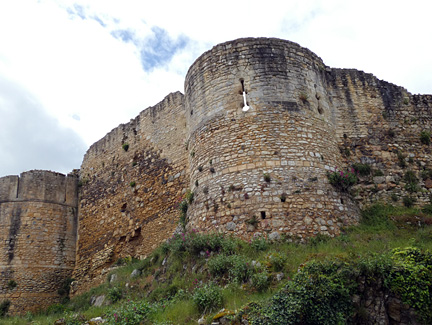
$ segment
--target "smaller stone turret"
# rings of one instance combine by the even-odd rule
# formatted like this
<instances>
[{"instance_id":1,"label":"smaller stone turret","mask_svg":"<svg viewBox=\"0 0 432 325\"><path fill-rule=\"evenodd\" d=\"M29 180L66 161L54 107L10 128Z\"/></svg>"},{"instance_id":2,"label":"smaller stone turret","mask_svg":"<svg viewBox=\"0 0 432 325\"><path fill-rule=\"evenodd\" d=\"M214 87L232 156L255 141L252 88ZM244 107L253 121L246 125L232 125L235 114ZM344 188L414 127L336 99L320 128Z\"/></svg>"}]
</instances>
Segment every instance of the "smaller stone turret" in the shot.
<instances>
[{"instance_id":1,"label":"smaller stone turret","mask_svg":"<svg viewBox=\"0 0 432 325\"><path fill-rule=\"evenodd\" d=\"M59 291L67 278L71 276L75 261L75 249L77 230L77 198L78 180L76 176L66 176L62 174L46 171L34 171L24 172L19 176L9 176L0 178L0 236L1 244L0 267L0 301L11 300L10 314L23 313L27 311L34 311L60 301L61 297Z\"/></svg>"}]
</instances>

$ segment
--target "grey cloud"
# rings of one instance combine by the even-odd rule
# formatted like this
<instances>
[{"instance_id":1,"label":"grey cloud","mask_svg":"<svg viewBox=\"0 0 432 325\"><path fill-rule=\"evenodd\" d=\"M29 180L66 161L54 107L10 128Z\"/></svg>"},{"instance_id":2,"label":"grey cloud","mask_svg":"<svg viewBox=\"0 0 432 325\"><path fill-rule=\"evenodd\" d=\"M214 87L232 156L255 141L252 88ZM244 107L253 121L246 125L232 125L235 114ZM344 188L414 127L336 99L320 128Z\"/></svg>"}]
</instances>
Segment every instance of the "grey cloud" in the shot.
<instances>
[{"instance_id":1,"label":"grey cloud","mask_svg":"<svg viewBox=\"0 0 432 325\"><path fill-rule=\"evenodd\" d=\"M87 146L79 135L72 130L60 126L58 121L46 113L39 102L27 91L19 85L0 76L0 176L19 174L24 171L34 169L46 169L66 173L75 168L79 168Z\"/></svg>"}]
</instances>

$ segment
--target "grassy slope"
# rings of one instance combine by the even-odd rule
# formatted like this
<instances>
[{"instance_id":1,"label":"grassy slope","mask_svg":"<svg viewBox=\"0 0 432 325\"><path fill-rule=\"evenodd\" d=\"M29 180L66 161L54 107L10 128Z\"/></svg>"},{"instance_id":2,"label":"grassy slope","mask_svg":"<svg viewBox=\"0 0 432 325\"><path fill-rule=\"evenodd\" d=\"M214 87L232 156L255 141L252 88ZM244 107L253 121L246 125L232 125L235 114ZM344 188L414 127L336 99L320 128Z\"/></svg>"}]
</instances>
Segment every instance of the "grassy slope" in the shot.
<instances>
[{"instance_id":1,"label":"grassy slope","mask_svg":"<svg viewBox=\"0 0 432 325\"><path fill-rule=\"evenodd\" d=\"M53 306L50 310L22 318L16 317L2 319L1 324L53 324L55 320L64 317L73 324L74 314L79 314L84 319L113 314L116 307L118 313L132 313L124 309L125 301L145 301L150 307L150 311L146 310L146 318L150 324L196 324L198 319L204 316L209 323L222 307L229 311L237 312L244 306L253 302L263 305L296 276L297 271L309 262L329 260L351 261L368 256L385 254L398 247L414 246L424 251L432 251L432 216L414 209L398 208L387 206L374 206L365 212L361 225L345 229L343 235L336 238L320 236L312 239L307 243L297 243L287 238L275 243L270 243L264 239L258 239L248 243L231 238L214 235L206 235L188 234L174 238L154 251L150 257L142 261L124 261L124 266L115 269L109 274L117 274L117 280L93 289L63 305ZM108 306L98 307L90 306L90 297L103 294L117 302ZM221 301L209 301L206 292L212 297L221 295ZM140 276L132 278L131 274L134 269L142 270ZM209 282L216 283L218 287L206 287ZM281 281L276 280L276 275L284 273Z\"/></svg>"}]
</instances>

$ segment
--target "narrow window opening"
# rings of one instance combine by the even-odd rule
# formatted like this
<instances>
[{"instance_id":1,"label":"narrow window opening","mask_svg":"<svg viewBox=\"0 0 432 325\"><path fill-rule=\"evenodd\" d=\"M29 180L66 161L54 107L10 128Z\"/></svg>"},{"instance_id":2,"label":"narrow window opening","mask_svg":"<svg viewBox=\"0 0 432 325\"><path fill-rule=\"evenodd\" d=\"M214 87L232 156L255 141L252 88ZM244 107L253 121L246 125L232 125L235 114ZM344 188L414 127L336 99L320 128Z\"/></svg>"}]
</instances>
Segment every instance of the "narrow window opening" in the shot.
<instances>
[{"instance_id":1,"label":"narrow window opening","mask_svg":"<svg viewBox=\"0 0 432 325\"><path fill-rule=\"evenodd\" d=\"M344 202L343 198L340 198L341 205L342 204L344 204Z\"/></svg>"},{"instance_id":2,"label":"narrow window opening","mask_svg":"<svg viewBox=\"0 0 432 325\"><path fill-rule=\"evenodd\" d=\"M261 211L260 213L261 215L261 219L266 219L266 212L265 211Z\"/></svg>"},{"instance_id":3,"label":"narrow window opening","mask_svg":"<svg viewBox=\"0 0 432 325\"><path fill-rule=\"evenodd\" d=\"M245 80L241 79L240 80L242 86L243 102L243 106L242 110L245 112L249 110L250 108L250 107L247 102L246 93L244 85L244 81Z\"/></svg>"}]
</instances>

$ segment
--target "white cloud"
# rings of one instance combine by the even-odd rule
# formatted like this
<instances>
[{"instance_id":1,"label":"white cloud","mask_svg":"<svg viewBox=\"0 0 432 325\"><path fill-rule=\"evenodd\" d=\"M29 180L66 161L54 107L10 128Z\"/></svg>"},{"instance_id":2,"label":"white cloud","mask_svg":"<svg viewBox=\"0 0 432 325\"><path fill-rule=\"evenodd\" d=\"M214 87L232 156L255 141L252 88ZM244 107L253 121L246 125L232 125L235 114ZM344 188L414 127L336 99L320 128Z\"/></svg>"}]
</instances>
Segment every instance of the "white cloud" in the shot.
<instances>
[{"instance_id":1,"label":"white cloud","mask_svg":"<svg viewBox=\"0 0 432 325\"><path fill-rule=\"evenodd\" d=\"M380 78L404 87L414 93L432 93L432 63L428 56L431 51L432 30L429 17L432 6L428 1L375 1L367 0L360 2L338 0L284 1L232 1L222 0L211 6L200 1L193 1L91 0L68 1L64 0L21 0L0 2L0 76L14 83L16 87L32 93L44 114L58 120L59 126L72 128L90 145L119 124L133 118L143 109L157 103L172 91L183 90L184 77L189 67L198 56L218 43L241 37L277 37L294 41L320 55L326 64L334 67L359 69L373 74ZM0 109L0 121L7 120ZM1 141L9 137L3 131ZM5 172L0 169L0 176Z\"/></svg>"}]
</instances>

